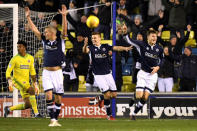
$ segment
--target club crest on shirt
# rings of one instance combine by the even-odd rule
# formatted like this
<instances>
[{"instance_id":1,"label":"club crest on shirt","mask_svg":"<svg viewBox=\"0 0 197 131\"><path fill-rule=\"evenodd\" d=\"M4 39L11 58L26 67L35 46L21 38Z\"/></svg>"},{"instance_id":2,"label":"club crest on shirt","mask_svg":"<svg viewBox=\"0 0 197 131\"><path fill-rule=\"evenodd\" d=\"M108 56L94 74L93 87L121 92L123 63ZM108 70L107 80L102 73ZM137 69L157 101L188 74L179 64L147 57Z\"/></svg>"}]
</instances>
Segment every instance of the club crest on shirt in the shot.
<instances>
[{"instance_id":1,"label":"club crest on shirt","mask_svg":"<svg viewBox=\"0 0 197 131\"><path fill-rule=\"evenodd\" d=\"M156 52L159 52L159 49L157 47Z\"/></svg>"},{"instance_id":2,"label":"club crest on shirt","mask_svg":"<svg viewBox=\"0 0 197 131\"><path fill-rule=\"evenodd\" d=\"M30 63L30 60L28 60L28 63Z\"/></svg>"},{"instance_id":3,"label":"club crest on shirt","mask_svg":"<svg viewBox=\"0 0 197 131\"><path fill-rule=\"evenodd\" d=\"M97 51L96 47L95 50L96 51Z\"/></svg>"},{"instance_id":4,"label":"club crest on shirt","mask_svg":"<svg viewBox=\"0 0 197 131\"><path fill-rule=\"evenodd\" d=\"M149 50L149 47L147 47L146 50Z\"/></svg>"},{"instance_id":5,"label":"club crest on shirt","mask_svg":"<svg viewBox=\"0 0 197 131\"><path fill-rule=\"evenodd\" d=\"M106 49L104 48L101 50L106 51Z\"/></svg>"}]
</instances>

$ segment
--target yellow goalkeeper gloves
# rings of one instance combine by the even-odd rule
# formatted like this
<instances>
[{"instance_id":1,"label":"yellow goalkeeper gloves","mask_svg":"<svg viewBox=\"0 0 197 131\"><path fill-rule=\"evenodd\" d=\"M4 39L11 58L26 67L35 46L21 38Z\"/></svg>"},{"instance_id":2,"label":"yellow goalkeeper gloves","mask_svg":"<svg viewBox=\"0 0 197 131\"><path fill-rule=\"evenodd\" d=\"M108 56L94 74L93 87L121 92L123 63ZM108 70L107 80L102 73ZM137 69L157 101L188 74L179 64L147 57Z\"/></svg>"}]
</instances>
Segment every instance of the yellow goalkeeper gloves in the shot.
<instances>
[{"instance_id":1,"label":"yellow goalkeeper gloves","mask_svg":"<svg viewBox=\"0 0 197 131\"><path fill-rule=\"evenodd\" d=\"M15 86L15 85L12 80L13 79L8 79L9 91L12 92L13 90L13 86Z\"/></svg>"}]
</instances>

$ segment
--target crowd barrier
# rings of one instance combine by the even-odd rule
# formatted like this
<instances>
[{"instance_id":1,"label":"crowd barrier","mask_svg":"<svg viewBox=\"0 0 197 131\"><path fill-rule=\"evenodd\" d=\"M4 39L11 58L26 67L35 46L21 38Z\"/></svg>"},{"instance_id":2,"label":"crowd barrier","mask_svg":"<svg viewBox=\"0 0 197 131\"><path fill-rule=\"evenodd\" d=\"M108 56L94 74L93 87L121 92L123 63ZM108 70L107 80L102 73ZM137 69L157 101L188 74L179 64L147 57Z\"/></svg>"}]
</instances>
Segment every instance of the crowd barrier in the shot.
<instances>
[{"instance_id":1,"label":"crowd barrier","mask_svg":"<svg viewBox=\"0 0 197 131\"><path fill-rule=\"evenodd\" d=\"M196 92L192 93L187 93L183 92L185 93L153 93L148 101L144 106L142 110L137 114L138 118L163 119L197 119L197 94ZM64 93L62 101L62 105L60 117L63 118L106 118L106 113L104 107L100 108L96 105L89 105L89 99L97 95L100 95L100 93ZM116 116L116 118L129 118L131 114L134 110L134 105L133 107L129 107L129 102L131 97L132 98L133 97L133 93L118 93L118 96L116 100L116 107L114 103L111 107L115 106L114 107L112 112L114 112ZM3 117L3 112L4 114L3 107L8 106L12 105L12 94L7 93L9 94L5 95L6 94L0 94L0 117ZM26 111L19 111L20 117L31 117L31 113L33 113L29 110L24 110ZM21 103L23 99L19 98L19 102ZM40 97L44 95L45 94L40 94L42 95L37 97ZM9 117L12 117L12 114L10 114Z\"/></svg>"}]
</instances>

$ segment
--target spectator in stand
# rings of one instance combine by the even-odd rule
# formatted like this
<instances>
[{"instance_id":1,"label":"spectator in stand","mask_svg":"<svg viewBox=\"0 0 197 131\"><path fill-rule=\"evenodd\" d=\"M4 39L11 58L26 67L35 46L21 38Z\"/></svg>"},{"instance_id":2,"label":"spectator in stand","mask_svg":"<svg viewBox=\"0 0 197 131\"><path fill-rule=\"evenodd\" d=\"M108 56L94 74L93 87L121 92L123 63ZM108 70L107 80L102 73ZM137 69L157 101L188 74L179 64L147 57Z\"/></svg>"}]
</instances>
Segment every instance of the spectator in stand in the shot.
<instances>
[{"instance_id":1,"label":"spectator in stand","mask_svg":"<svg viewBox=\"0 0 197 131\"><path fill-rule=\"evenodd\" d=\"M174 59L173 59L169 56L168 47L166 47L168 46L164 47L164 53L165 57L164 58L164 62L162 66L160 68L158 72L158 86L159 92L172 92L173 84L174 84L173 80L174 72Z\"/></svg>"},{"instance_id":2,"label":"spectator in stand","mask_svg":"<svg viewBox=\"0 0 197 131\"><path fill-rule=\"evenodd\" d=\"M120 28L122 26L124 26L122 25L127 23L125 22L131 21L131 17L127 14L127 10L125 9L118 9L117 12L118 16L117 14L116 20L117 32L119 27ZM128 30L130 31L132 29L129 28ZM127 24L128 26L128 23Z\"/></svg>"},{"instance_id":3,"label":"spectator in stand","mask_svg":"<svg viewBox=\"0 0 197 131\"><path fill-rule=\"evenodd\" d=\"M129 19L128 18L128 17L123 14L119 14L120 19L122 17L126 22L125 24L130 27L127 28L130 28L132 31L132 39L135 40L136 40L138 32L140 32L144 34L146 34L147 29L153 26L153 24L154 24L163 18L164 13L162 12L164 11L160 11L158 15L159 16L155 18L150 21L143 23L142 18L142 16L140 15L136 15L134 19L134 22ZM128 32L130 32L129 30Z\"/></svg>"},{"instance_id":4,"label":"spectator in stand","mask_svg":"<svg viewBox=\"0 0 197 131\"><path fill-rule=\"evenodd\" d=\"M192 54L192 50L191 46L186 46L184 50L184 54L180 56L174 54L169 50L170 55L173 56L174 59L180 61L181 65L180 67L181 71L180 80L180 91L196 91L196 82L197 70L196 65L197 67L197 56Z\"/></svg>"},{"instance_id":5,"label":"spectator in stand","mask_svg":"<svg viewBox=\"0 0 197 131\"><path fill-rule=\"evenodd\" d=\"M129 0L119 0L118 6L117 7L117 11L122 9L125 10L129 11L129 7L128 2L127 1ZM129 12L129 13L130 13L131 12Z\"/></svg>"},{"instance_id":6,"label":"spectator in stand","mask_svg":"<svg viewBox=\"0 0 197 131\"><path fill-rule=\"evenodd\" d=\"M197 42L197 12L196 14L197 10L197 0L193 0L192 5L188 14L188 22L191 26L192 24L193 29L195 33L195 36L194 36Z\"/></svg>"},{"instance_id":7,"label":"spectator in stand","mask_svg":"<svg viewBox=\"0 0 197 131\"><path fill-rule=\"evenodd\" d=\"M109 2L106 1L108 0L101 0L101 4L105 4L105 6L101 6L95 9L94 11L95 15L97 15L100 21L99 26L97 28L96 27L94 31L97 32L104 33L104 38L105 40L109 40L110 38L110 31L111 15L111 3Z\"/></svg>"},{"instance_id":8,"label":"spectator in stand","mask_svg":"<svg viewBox=\"0 0 197 131\"><path fill-rule=\"evenodd\" d=\"M69 11L70 16L72 17L74 21L79 21L79 16L77 10L73 11ZM76 0L70 0L69 6L69 10L76 9ZM74 31L75 28L74 28L70 22L68 22L68 30L73 31Z\"/></svg>"},{"instance_id":9,"label":"spectator in stand","mask_svg":"<svg viewBox=\"0 0 197 131\"><path fill-rule=\"evenodd\" d=\"M171 34L176 35L176 31L179 31L181 34L181 38L185 37L184 36L184 30L186 26L186 17L188 10L189 9L191 4L191 0L162 0L163 4L168 12L169 12L169 19L167 27L169 30L170 28Z\"/></svg>"},{"instance_id":10,"label":"spectator in stand","mask_svg":"<svg viewBox=\"0 0 197 131\"><path fill-rule=\"evenodd\" d=\"M87 27L86 22L87 20L87 16L83 15L81 16L80 21L76 21L72 18L70 14L68 14L67 17L69 23L73 26L75 30L75 34L79 33L86 37L90 37L91 36L91 32L90 28Z\"/></svg>"},{"instance_id":11,"label":"spectator in stand","mask_svg":"<svg viewBox=\"0 0 197 131\"><path fill-rule=\"evenodd\" d=\"M158 31L159 29L158 38L158 42L163 45L163 47L167 46L172 53L177 56L180 56L182 53L182 49L184 46L189 37L190 31L191 31L191 27L189 24L187 27L187 32L186 36L182 39L180 33L178 32L176 32L176 35L171 35L170 40L169 42L165 42L165 41L161 39L161 35L163 27L163 25L160 25ZM174 77L174 83L177 83L178 82L179 72L180 74L179 70L180 72L179 66L180 68L180 63L176 62L174 64L174 74L173 79Z\"/></svg>"},{"instance_id":12,"label":"spectator in stand","mask_svg":"<svg viewBox=\"0 0 197 131\"><path fill-rule=\"evenodd\" d=\"M149 0L148 7L148 15L147 20L149 21L157 17L158 17L158 14L161 10L163 13L164 9L164 6L162 4L162 0ZM164 24L165 20L164 22L166 14L164 12L164 17L163 15L164 18L158 22L157 22L153 25L151 26L155 29L157 29L160 24Z\"/></svg>"},{"instance_id":13,"label":"spectator in stand","mask_svg":"<svg viewBox=\"0 0 197 131\"><path fill-rule=\"evenodd\" d=\"M75 70L78 66L78 62L74 60L76 59L73 58L73 50L71 49L67 51L66 54L66 65L63 69L64 81L64 90L67 91L77 92L78 91L78 87L79 81L77 77L77 75L75 71Z\"/></svg>"},{"instance_id":14,"label":"spectator in stand","mask_svg":"<svg viewBox=\"0 0 197 131\"><path fill-rule=\"evenodd\" d=\"M197 69L197 56L192 54L192 48L190 46L186 46L184 50L184 54L180 57L181 63L181 68L180 85L180 91L196 91L196 85Z\"/></svg>"},{"instance_id":15,"label":"spectator in stand","mask_svg":"<svg viewBox=\"0 0 197 131\"><path fill-rule=\"evenodd\" d=\"M162 4L162 0L149 0L148 7L148 20L152 19L153 18L159 14L157 13L161 10L164 10L164 6Z\"/></svg>"},{"instance_id":16,"label":"spectator in stand","mask_svg":"<svg viewBox=\"0 0 197 131\"><path fill-rule=\"evenodd\" d=\"M86 7L98 5L99 1L100 0L85 0L84 5L84 7ZM88 15L91 14L92 10L93 11L98 7L93 7L95 8L90 8L84 9L84 13L86 16L90 16Z\"/></svg>"},{"instance_id":17,"label":"spectator in stand","mask_svg":"<svg viewBox=\"0 0 197 131\"><path fill-rule=\"evenodd\" d=\"M72 42L73 46L73 57L77 62L78 60L78 66L75 71L76 71L77 76L82 75L84 75L86 77L88 72L89 62L89 58L88 54L83 53L82 50L82 49L84 45L84 36L85 38L84 34L81 33L83 32L79 32L76 34L76 38L73 37L70 33L69 31L68 33L68 37L71 42Z\"/></svg>"}]
</instances>

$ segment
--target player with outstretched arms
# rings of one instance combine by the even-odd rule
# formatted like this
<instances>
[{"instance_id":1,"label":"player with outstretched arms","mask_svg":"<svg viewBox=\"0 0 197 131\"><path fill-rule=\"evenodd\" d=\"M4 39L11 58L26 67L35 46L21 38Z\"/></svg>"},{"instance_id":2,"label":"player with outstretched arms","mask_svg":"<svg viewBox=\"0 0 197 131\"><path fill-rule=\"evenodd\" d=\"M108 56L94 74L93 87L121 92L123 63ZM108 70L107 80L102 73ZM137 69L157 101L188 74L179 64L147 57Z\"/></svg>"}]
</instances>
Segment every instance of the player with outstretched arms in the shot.
<instances>
[{"instance_id":1,"label":"player with outstretched arms","mask_svg":"<svg viewBox=\"0 0 197 131\"><path fill-rule=\"evenodd\" d=\"M113 120L116 118L113 118L111 114L110 99L112 98L116 98L117 94L117 90L113 77L112 77L110 64L109 57L109 51L113 50L114 51L126 51L131 50L131 45L130 47L116 46L111 46L107 44L101 44L101 34L98 32L93 32L92 35L92 41L93 45L89 45L88 47L88 38L85 38L83 49L83 52L86 53L90 53L92 62L92 69L95 81L97 84L101 92L103 93L104 97L104 105L106 109L107 117L108 120Z\"/></svg>"},{"instance_id":2,"label":"player with outstretched arms","mask_svg":"<svg viewBox=\"0 0 197 131\"><path fill-rule=\"evenodd\" d=\"M38 95L39 94L39 90L38 85L36 81L36 74L34 66L34 58L30 54L26 53L27 43L26 43L23 41L18 41L17 44L18 54L11 59L7 68L6 73L6 78L8 81L9 87L9 91L11 91L13 90L13 86L19 90L20 90L20 93L24 101L24 104L19 104L14 106L8 107L7 105L4 109L4 117L8 117L7 116L11 111L16 110L24 110L30 108L32 108L36 117L41 117L41 116L38 112L36 100L35 95L35 91ZM30 74L33 82L33 87L31 86L29 82L29 78ZM11 73L13 70L13 76L12 78Z\"/></svg>"},{"instance_id":3,"label":"player with outstretched arms","mask_svg":"<svg viewBox=\"0 0 197 131\"><path fill-rule=\"evenodd\" d=\"M148 99L151 92L152 93L154 90L157 82L158 76L157 71L158 71L163 62L162 61L164 55L163 54L163 49L157 42L157 32L154 30L149 30L147 33L147 42L141 41L130 40L128 33L127 35L127 29L126 25L123 25L122 29L123 35L124 33L123 37L128 43L134 46L139 50L140 50L140 54L141 68L137 75L137 82L135 96L135 109L133 113L132 114L131 119L134 120L136 119L136 115L142 108ZM130 107L131 106L132 106L134 102L131 101Z\"/></svg>"},{"instance_id":4,"label":"player with outstretched arms","mask_svg":"<svg viewBox=\"0 0 197 131\"><path fill-rule=\"evenodd\" d=\"M65 42L65 38L67 35L67 23L66 16L68 12L65 5L62 5L62 10L59 10L59 12L62 16L62 30L61 37L58 35L56 35L57 31L55 27L49 26L45 27L44 34L41 34L41 33L36 26L35 26L30 17L30 12L29 8L25 7L25 14L29 25L31 29L40 41L41 40L42 40L44 52L44 66L42 77L43 87L45 92L46 98L47 112L48 110L51 120L50 124L48 126L52 127L55 126L60 126L62 125L58 123L58 118L61 108L61 100L63 93L64 95L63 79L63 75L61 66L64 60ZM53 103L53 95L54 93L55 102L55 106Z\"/></svg>"}]
</instances>

